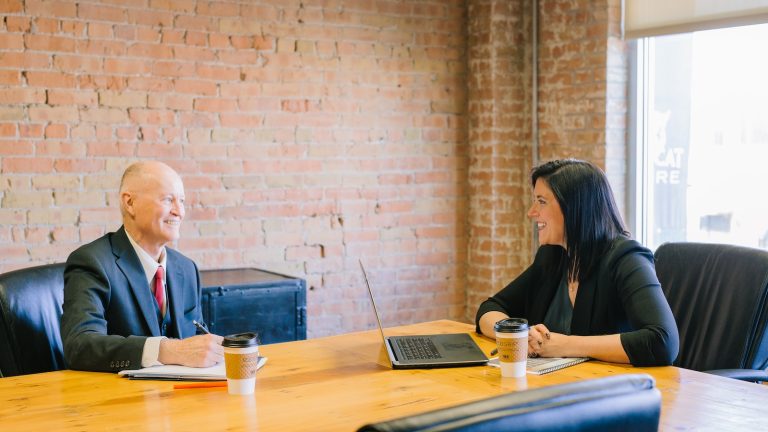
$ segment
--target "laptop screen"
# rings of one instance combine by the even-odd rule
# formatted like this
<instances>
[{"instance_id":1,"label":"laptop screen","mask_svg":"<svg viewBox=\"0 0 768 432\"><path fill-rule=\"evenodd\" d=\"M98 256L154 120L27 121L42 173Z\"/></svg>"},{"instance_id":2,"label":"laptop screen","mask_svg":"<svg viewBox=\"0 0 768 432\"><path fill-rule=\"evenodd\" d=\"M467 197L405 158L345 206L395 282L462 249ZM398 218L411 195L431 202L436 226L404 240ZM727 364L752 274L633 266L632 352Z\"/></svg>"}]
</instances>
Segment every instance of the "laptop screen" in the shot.
<instances>
[{"instance_id":1,"label":"laptop screen","mask_svg":"<svg viewBox=\"0 0 768 432\"><path fill-rule=\"evenodd\" d=\"M375 301L372 293L372 289L368 277L367 273L361 259L359 259L359 264L363 274L364 279L374 312L376 319L378 329L381 336L381 341L377 363L388 368L392 368L393 365L388 351L387 341L383 331L383 328Z\"/></svg>"},{"instance_id":2,"label":"laptop screen","mask_svg":"<svg viewBox=\"0 0 768 432\"><path fill-rule=\"evenodd\" d=\"M385 340L385 336L383 330L383 328L375 301L372 293L372 289L369 281L367 273L361 259L359 259L359 264L363 274L367 289L374 311L376 318L377 324L383 340Z\"/></svg>"}]
</instances>

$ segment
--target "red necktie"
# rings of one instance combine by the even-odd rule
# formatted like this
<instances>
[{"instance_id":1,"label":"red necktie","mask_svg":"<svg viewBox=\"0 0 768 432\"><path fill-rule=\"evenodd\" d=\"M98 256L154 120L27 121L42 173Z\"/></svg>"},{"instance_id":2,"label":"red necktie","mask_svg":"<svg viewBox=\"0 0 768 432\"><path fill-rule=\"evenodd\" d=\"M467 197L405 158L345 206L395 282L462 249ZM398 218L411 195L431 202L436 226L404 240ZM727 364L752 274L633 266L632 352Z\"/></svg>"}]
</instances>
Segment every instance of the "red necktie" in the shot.
<instances>
[{"instance_id":1,"label":"red necktie","mask_svg":"<svg viewBox=\"0 0 768 432\"><path fill-rule=\"evenodd\" d=\"M154 279L154 295L161 312L161 316L165 317L164 316L166 311L165 292L163 284L164 274L164 270L162 266L158 266Z\"/></svg>"}]
</instances>

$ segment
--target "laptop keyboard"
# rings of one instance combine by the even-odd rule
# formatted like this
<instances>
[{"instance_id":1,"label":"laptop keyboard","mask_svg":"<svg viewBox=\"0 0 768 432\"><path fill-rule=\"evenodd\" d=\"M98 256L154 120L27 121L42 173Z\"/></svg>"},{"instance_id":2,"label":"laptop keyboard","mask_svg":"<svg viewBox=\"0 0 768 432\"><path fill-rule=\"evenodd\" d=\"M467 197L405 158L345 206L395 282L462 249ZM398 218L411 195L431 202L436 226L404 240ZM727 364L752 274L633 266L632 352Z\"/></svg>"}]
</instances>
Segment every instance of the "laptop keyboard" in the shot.
<instances>
[{"instance_id":1,"label":"laptop keyboard","mask_svg":"<svg viewBox=\"0 0 768 432\"><path fill-rule=\"evenodd\" d=\"M407 338L399 338L397 341L402 356L407 360L428 360L441 358L441 356L432 340L428 338L414 337L409 337Z\"/></svg>"}]
</instances>

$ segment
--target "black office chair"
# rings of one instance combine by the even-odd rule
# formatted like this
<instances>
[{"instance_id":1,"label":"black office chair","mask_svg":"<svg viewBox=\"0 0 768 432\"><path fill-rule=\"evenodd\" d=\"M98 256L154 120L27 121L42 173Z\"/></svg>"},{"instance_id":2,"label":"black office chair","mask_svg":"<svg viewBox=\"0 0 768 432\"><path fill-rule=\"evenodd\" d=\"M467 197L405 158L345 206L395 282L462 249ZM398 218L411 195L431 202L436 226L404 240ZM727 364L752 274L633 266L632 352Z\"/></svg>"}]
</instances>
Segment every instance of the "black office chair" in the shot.
<instances>
[{"instance_id":1,"label":"black office chair","mask_svg":"<svg viewBox=\"0 0 768 432\"><path fill-rule=\"evenodd\" d=\"M623 432L658 431L661 399L653 378L645 374L633 374L607 377L510 393L457 406L363 426L357 432L415 432L438 431L466 432L533 431L541 432L552 431L610 431Z\"/></svg>"},{"instance_id":2,"label":"black office chair","mask_svg":"<svg viewBox=\"0 0 768 432\"><path fill-rule=\"evenodd\" d=\"M768 377L765 370L768 365L768 334L765 329L768 316L768 251L745 247L720 244L686 243L667 243L660 246L655 253L657 274L678 326L680 338L680 351L674 365L685 368L712 373L748 381L767 381Z\"/></svg>"},{"instance_id":3,"label":"black office chair","mask_svg":"<svg viewBox=\"0 0 768 432\"><path fill-rule=\"evenodd\" d=\"M11 376L58 370L65 368L60 330L60 321L62 309L64 281L63 276L65 264L51 264L13 271L0 275L0 376Z\"/></svg>"}]
</instances>

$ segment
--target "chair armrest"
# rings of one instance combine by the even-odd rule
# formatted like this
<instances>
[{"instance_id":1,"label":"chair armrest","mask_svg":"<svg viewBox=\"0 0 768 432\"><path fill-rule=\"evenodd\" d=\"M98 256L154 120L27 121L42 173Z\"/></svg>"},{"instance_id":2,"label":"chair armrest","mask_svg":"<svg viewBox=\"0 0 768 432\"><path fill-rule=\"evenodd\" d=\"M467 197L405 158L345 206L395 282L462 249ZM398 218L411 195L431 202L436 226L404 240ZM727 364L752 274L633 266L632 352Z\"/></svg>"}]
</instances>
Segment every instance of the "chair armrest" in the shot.
<instances>
[{"instance_id":1,"label":"chair armrest","mask_svg":"<svg viewBox=\"0 0 768 432\"><path fill-rule=\"evenodd\" d=\"M745 369L720 369L705 371L707 373L744 381L759 382L764 382L768 381L768 374L765 370Z\"/></svg>"}]
</instances>

